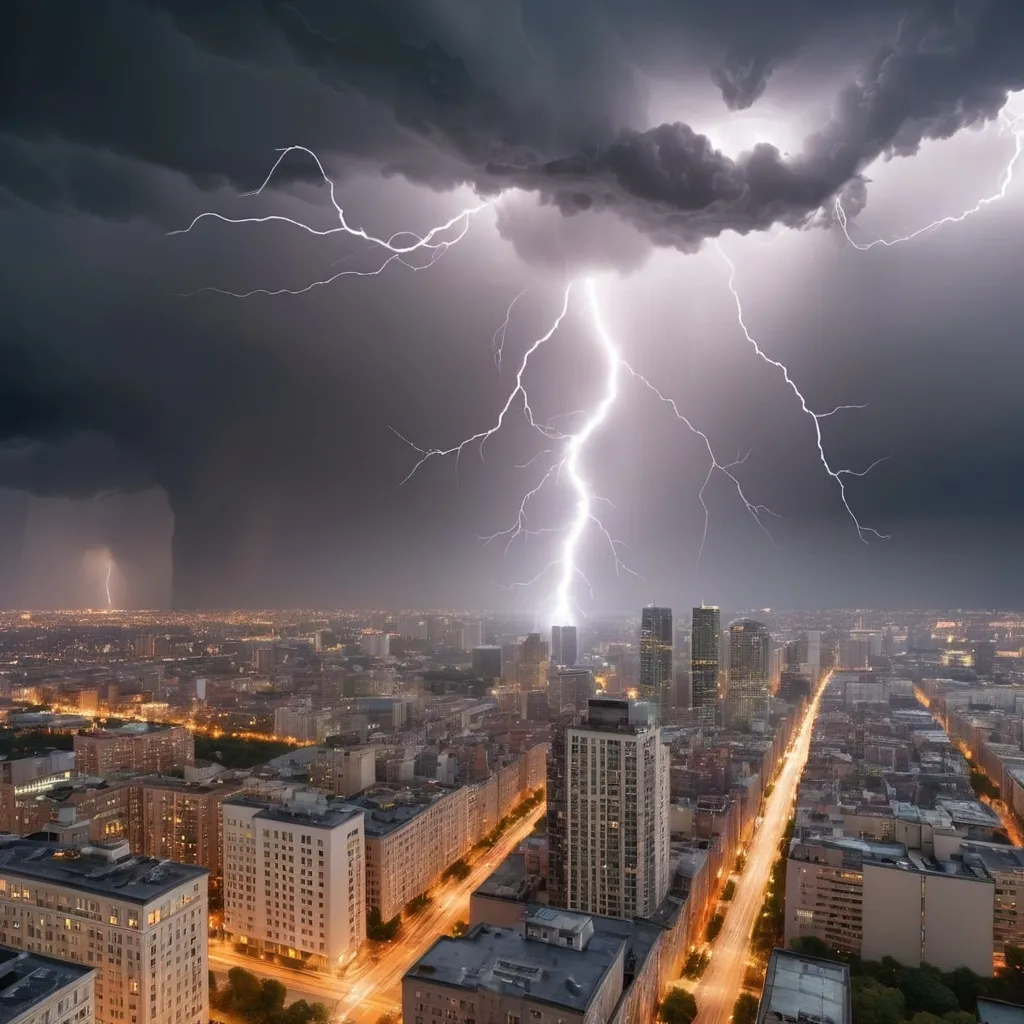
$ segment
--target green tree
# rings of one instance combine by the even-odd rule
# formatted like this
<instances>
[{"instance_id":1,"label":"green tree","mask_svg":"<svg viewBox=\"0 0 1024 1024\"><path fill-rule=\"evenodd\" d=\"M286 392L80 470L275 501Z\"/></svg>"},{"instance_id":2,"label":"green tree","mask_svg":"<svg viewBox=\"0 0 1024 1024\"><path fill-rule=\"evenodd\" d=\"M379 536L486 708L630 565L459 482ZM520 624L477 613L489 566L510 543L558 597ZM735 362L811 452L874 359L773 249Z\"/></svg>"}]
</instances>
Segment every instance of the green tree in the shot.
<instances>
[{"instance_id":1,"label":"green tree","mask_svg":"<svg viewBox=\"0 0 1024 1024\"><path fill-rule=\"evenodd\" d=\"M734 880L730 879L723 888L721 895L721 899L727 902L732 900L735 894L736 888L736 884Z\"/></svg>"},{"instance_id":2,"label":"green tree","mask_svg":"<svg viewBox=\"0 0 1024 1024\"><path fill-rule=\"evenodd\" d=\"M261 984L259 996L259 1012L268 1018L280 1011L284 1008L287 991L283 983L275 979L264 979Z\"/></svg>"},{"instance_id":3,"label":"green tree","mask_svg":"<svg viewBox=\"0 0 1024 1024\"><path fill-rule=\"evenodd\" d=\"M944 1018L932 1013L922 1011L914 1014L910 1021L910 1024L944 1024Z\"/></svg>"},{"instance_id":4,"label":"green tree","mask_svg":"<svg viewBox=\"0 0 1024 1024\"><path fill-rule=\"evenodd\" d=\"M465 934L468 928L466 921L458 920L453 927L452 932L452 937L458 938Z\"/></svg>"},{"instance_id":5,"label":"green tree","mask_svg":"<svg viewBox=\"0 0 1024 1024\"><path fill-rule=\"evenodd\" d=\"M372 906L367 915L367 937L372 940L382 942L389 942L395 938L401 929L401 913L384 923L379 908Z\"/></svg>"},{"instance_id":6,"label":"green tree","mask_svg":"<svg viewBox=\"0 0 1024 1024\"><path fill-rule=\"evenodd\" d=\"M873 979L864 977L852 978L852 1007L853 1019L859 1024L901 1024L905 1016L905 1003L903 995L899 990L882 985Z\"/></svg>"},{"instance_id":7,"label":"green tree","mask_svg":"<svg viewBox=\"0 0 1024 1024\"><path fill-rule=\"evenodd\" d=\"M834 950L822 939L816 936L805 936L793 939L790 944L791 950L805 956L837 961L839 958Z\"/></svg>"},{"instance_id":8,"label":"green tree","mask_svg":"<svg viewBox=\"0 0 1024 1024\"><path fill-rule=\"evenodd\" d=\"M463 880L469 876L471 872L470 866L465 860L460 858L447 867L442 874L442 879L447 880L454 878L459 880Z\"/></svg>"},{"instance_id":9,"label":"green tree","mask_svg":"<svg viewBox=\"0 0 1024 1024\"><path fill-rule=\"evenodd\" d=\"M739 995L734 1004L732 1016L732 1024L755 1024L757 1017L758 1005L759 1001L756 997L749 993L744 992Z\"/></svg>"},{"instance_id":10,"label":"green tree","mask_svg":"<svg viewBox=\"0 0 1024 1024\"><path fill-rule=\"evenodd\" d=\"M943 974L942 979L945 985L953 991L957 998L960 1009L973 1015L976 1008L978 996L983 993L984 980L967 967L958 967L954 971Z\"/></svg>"},{"instance_id":11,"label":"green tree","mask_svg":"<svg viewBox=\"0 0 1024 1024\"><path fill-rule=\"evenodd\" d=\"M962 1010L958 1010L944 1014L942 1020L948 1024L977 1024L977 1020L974 1013Z\"/></svg>"},{"instance_id":12,"label":"green tree","mask_svg":"<svg viewBox=\"0 0 1024 1024\"><path fill-rule=\"evenodd\" d=\"M405 912L406 916L411 917L415 916L422 912L432 901L431 897L424 893L413 897L405 907Z\"/></svg>"},{"instance_id":13,"label":"green tree","mask_svg":"<svg viewBox=\"0 0 1024 1024\"><path fill-rule=\"evenodd\" d=\"M694 950L690 952L685 962L682 974L683 977L696 980L700 978L708 966L710 959L706 952Z\"/></svg>"},{"instance_id":14,"label":"green tree","mask_svg":"<svg viewBox=\"0 0 1024 1024\"><path fill-rule=\"evenodd\" d=\"M681 988L673 988L667 995L660 1005L658 1011L658 1019L666 1024L691 1024L697 1014L697 1004L692 994Z\"/></svg>"},{"instance_id":15,"label":"green tree","mask_svg":"<svg viewBox=\"0 0 1024 1024\"><path fill-rule=\"evenodd\" d=\"M904 996L907 1013L913 1015L922 1012L930 1013L940 1017L945 1013L955 1011L960 1008L956 994L929 968L912 968L904 971L899 987Z\"/></svg>"},{"instance_id":16,"label":"green tree","mask_svg":"<svg viewBox=\"0 0 1024 1024\"><path fill-rule=\"evenodd\" d=\"M228 973L228 983L230 990L230 998L228 1002L223 1008L246 1016L258 1008L260 1001L260 983L258 978L252 973L240 967L232 967Z\"/></svg>"},{"instance_id":17,"label":"green tree","mask_svg":"<svg viewBox=\"0 0 1024 1024\"><path fill-rule=\"evenodd\" d=\"M719 912L713 915L706 928L706 940L712 943L721 930L724 922L724 915Z\"/></svg>"}]
</instances>

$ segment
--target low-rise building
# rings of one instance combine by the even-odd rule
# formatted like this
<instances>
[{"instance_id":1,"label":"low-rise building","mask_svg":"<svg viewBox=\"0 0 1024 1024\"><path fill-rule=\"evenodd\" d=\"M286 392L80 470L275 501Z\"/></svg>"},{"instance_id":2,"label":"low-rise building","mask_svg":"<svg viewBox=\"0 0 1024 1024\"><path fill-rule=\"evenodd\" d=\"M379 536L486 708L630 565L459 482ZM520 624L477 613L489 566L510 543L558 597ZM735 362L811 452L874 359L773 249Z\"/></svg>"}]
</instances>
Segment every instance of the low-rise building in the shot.
<instances>
[{"instance_id":1,"label":"low-rise building","mask_svg":"<svg viewBox=\"0 0 1024 1024\"><path fill-rule=\"evenodd\" d=\"M318 750L311 767L311 785L337 797L350 797L374 785L375 779L375 755L371 747L357 748L326 748Z\"/></svg>"},{"instance_id":2,"label":"low-rise building","mask_svg":"<svg viewBox=\"0 0 1024 1024\"><path fill-rule=\"evenodd\" d=\"M757 1024L783 1024L794 1021L822 1024L852 1024L850 973L847 964L805 956L782 949L774 949L771 954L757 1012Z\"/></svg>"},{"instance_id":3,"label":"low-rise building","mask_svg":"<svg viewBox=\"0 0 1024 1024\"><path fill-rule=\"evenodd\" d=\"M95 968L85 966L22 951L0 948L0 1024L85 1024L93 1019Z\"/></svg>"}]
</instances>

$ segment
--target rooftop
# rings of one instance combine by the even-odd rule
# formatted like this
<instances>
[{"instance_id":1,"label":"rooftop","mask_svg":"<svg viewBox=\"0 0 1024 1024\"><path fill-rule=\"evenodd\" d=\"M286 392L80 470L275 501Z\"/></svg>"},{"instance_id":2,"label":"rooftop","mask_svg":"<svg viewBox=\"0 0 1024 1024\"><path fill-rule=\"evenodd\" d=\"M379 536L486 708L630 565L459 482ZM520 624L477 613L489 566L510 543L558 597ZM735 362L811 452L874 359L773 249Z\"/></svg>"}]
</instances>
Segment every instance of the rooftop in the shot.
<instances>
[{"instance_id":1,"label":"rooftop","mask_svg":"<svg viewBox=\"0 0 1024 1024\"><path fill-rule=\"evenodd\" d=\"M255 817L263 821L270 821L295 825L300 823L317 827L331 829L344 825L363 812L361 808L348 804L335 802L294 800L286 804L269 804L265 801L247 797L234 797L223 802L225 806L239 806L261 808Z\"/></svg>"},{"instance_id":2,"label":"rooftop","mask_svg":"<svg viewBox=\"0 0 1024 1024\"><path fill-rule=\"evenodd\" d=\"M597 930L583 951L525 938L515 931L481 923L460 939L439 938L410 969L406 976L469 991L491 991L497 993L515 993L531 1000L582 1013L586 1010L612 965L623 953L626 942L622 936Z\"/></svg>"},{"instance_id":3,"label":"rooftop","mask_svg":"<svg viewBox=\"0 0 1024 1024\"><path fill-rule=\"evenodd\" d=\"M85 979L95 971L92 967L54 959L33 953L2 949L0 953L0 1024L15 1020L41 1001L62 989Z\"/></svg>"},{"instance_id":4,"label":"rooftop","mask_svg":"<svg viewBox=\"0 0 1024 1024\"><path fill-rule=\"evenodd\" d=\"M803 956L781 949L774 949L771 954L757 1015L757 1024L773 1024L778 1021L794 1022L799 1021L809 1024L851 1024L849 967L845 964Z\"/></svg>"},{"instance_id":5,"label":"rooftop","mask_svg":"<svg viewBox=\"0 0 1024 1024\"><path fill-rule=\"evenodd\" d=\"M206 868L143 856L120 856L122 850L127 852L127 844L121 843L105 845L96 843L79 850L73 850L56 843L23 839L16 837L0 837L0 874L59 885L135 903L145 904L169 892L185 882L205 878L209 873Z\"/></svg>"},{"instance_id":6,"label":"rooftop","mask_svg":"<svg viewBox=\"0 0 1024 1024\"><path fill-rule=\"evenodd\" d=\"M980 1024L1024 1024L1024 1007L1004 1001L979 997L977 1001L977 1013Z\"/></svg>"}]
</instances>

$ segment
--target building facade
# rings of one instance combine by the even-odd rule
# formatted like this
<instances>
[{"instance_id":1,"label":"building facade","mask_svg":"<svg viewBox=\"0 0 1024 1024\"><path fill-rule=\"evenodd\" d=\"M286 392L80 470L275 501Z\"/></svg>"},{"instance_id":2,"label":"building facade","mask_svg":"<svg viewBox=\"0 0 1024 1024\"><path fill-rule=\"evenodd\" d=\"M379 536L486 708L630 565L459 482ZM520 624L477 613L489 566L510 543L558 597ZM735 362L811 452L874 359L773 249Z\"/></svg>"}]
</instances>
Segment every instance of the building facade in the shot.
<instances>
[{"instance_id":1,"label":"building facade","mask_svg":"<svg viewBox=\"0 0 1024 1024\"><path fill-rule=\"evenodd\" d=\"M551 661L556 665L571 667L577 663L578 655L577 630L574 625L552 626L550 651Z\"/></svg>"},{"instance_id":2,"label":"building facade","mask_svg":"<svg viewBox=\"0 0 1024 1024\"><path fill-rule=\"evenodd\" d=\"M729 657L728 684L725 703L725 721L730 728L746 728L755 720L766 720L769 712L770 646L770 634L765 624L745 619L732 623L729 630Z\"/></svg>"},{"instance_id":3,"label":"building facade","mask_svg":"<svg viewBox=\"0 0 1024 1024\"><path fill-rule=\"evenodd\" d=\"M149 724L131 723L118 729L97 731L75 736L73 742L76 770L82 775L105 776L118 771L150 772L154 773L179 771L186 765L193 765L195 760L193 735L182 726L162 726Z\"/></svg>"},{"instance_id":4,"label":"building facade","mask_svg":"<svg viewBox=\"0 0 1024 1024\"><path fill-rule=\"evenodd\" d=\"M651 605L642 610L639 647L640 653L640 662L638 696L640 700L656 705L659 710L673 705L672 694L674 685L673 662L673 629L671 609Z\"/></svg>"},{"instance_id":5,"label":"building facade","mask_svg":"<svg viewBox=\"0 0 1024 1024\"><path fill-rule=\"evenodd\" d=\"M691 656L691 697L696 723L704 727L712 727L717 723L718 681L720 669L720 644L721 628L719 607L699 606L692 609Z\"/></svg>"},{"instance_id":6,"label":"building facade","mask_svg":"<svg viewBox=\"0 0 1024 1024\"><path fill-rule=\"evenodd\" d=\"M328 748L318 752L311 768L311 785L327 793L337 797L346 797L354 795L375 784L375 752L369 748Z\"/></svg>"},{"instance_id":7,"label":"building facade","mask_svg":"<svg viewBox=\"0 0 1024 1024\"><path fill-rule=\"evenodd\" d=\"M609 698L594 698L589 701L587 722L557 729L549 765L549 800L548 823L551 868L550 895L552 905L584 913L626 918L652 915L669 891L669 806L670 776L669 753L663 742L650 705Z\"/></svg>"},{"instance_id":8,"label":"building facade","mask_svg":"<svg viewBox=\"0 0 1024 1024\"><path fill-rule=\"evenodd\" d=\"M354 958L366 935L364 895L366 881L363 812L355 807L329 805L321 798L272 807L255 800L237 799L224 802L224 928L234 942L256 947L259 951L302 960L321 970L336 969Z\"/></svg>"},{"instance_id":9,"label":"building facade","mask_svg":"<svg viewBox=\"0 0 1024 1024\"><path fill-rule=\"evenodd\" d=\"M95 968L95 1019L104 1024L204 1024L208 1021L207 876L206 869L131 855L127 843L122 842L71 850L49 843L18 839L0 844L0 945Z\"/></svg>"}]
</instances>

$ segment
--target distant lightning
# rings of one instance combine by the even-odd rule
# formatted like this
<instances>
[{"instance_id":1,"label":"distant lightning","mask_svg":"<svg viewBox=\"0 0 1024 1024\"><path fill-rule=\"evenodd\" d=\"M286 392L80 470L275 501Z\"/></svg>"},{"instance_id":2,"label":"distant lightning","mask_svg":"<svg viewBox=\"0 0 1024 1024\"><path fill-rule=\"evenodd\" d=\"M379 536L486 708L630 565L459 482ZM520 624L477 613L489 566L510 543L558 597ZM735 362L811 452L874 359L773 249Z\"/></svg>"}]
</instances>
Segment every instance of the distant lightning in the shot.
<instances>
[{"instance_id":1,"label":"distant lightning","mask_svg":"<svg viewBox=\"0 0 1024 1024\"><path fill-rule=\"evenodd\" d=\"M1015 168L1024 150L1024 129L1019 115L1002 111L1000 115L1000 130L1012 132L1014 139L1014 150L999 179L997 191L991 195L980 199L971 207L958 214L942 217L908 234L891 238L878 238L866 243L856 242L850 233L847 215L839 198L835 199L835 211L838 222L849 244L860 251L868 251L878 246L890 247L913 240L942 226L960 223L991 205L1004 199L1012 182Z\"/></svg>"},{"instance_id":2,"label":"distant lightning","mask_svg":"<svg viewBox=\"0 0 1024 1024\"><path fill-rule=\"evenodd\" d=\"M113 561L108 559L107 569L105 579L105 587L107 606L108 610L112 609L112 597L110 588L113 565Z\"/></svg>"},{"instance_id":3,"label":"distant lightning","mask_svg":"<svg viewBox=\"0 0 1024 1024\"><path fill-rule=\"evenodd\" d=\"M860 540L867 543L868 534L884 541L891 538L870 527L864 526L853 511L847 496L845 478L852 476L862 477L886 459L878 459L865 469L857 471L844 468L834 469L825 453L821 422L841 411L865 409L865 405L840 405L827 412L819 413L811 409L801 391L791 377L787 367L781 362L767 355L750 332L746 324L741 299L735 284L736 266L717 241L715 247L729 269L728 286L734 301L738 323L744 336L760 359L781 372L783 379L798 399L802 412L810 418L814 426L815 436L820 462L828 475L836 481L844 507L855 526Z\"/></svg>"}]
</instances>

